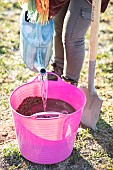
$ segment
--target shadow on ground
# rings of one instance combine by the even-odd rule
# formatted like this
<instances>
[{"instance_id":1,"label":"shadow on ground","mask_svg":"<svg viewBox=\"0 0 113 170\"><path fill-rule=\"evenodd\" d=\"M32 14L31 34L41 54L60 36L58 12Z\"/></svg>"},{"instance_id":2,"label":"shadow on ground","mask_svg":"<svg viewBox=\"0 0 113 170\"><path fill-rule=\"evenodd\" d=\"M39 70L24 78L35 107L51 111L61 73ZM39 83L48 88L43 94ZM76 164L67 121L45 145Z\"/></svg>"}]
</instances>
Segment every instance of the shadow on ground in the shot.
<instances>
[{"instance_id":1,"label":"shadow on ground","mask_svg":"<svg viewBox=\"0 0 113 170\"><path fill-rule=\"evenodd\" d=\"M17 148L12 151L12 148L8 149L6 153L5 153L3 158L2 159L0 167L1 168L4 170L9 170L10 167L13 170L21 169L30 170L95 170L90 163L81 156L79 151L78 151L74 148L72 153L71 156L64 161L56 164L50 165L42 165L29 162L29 161L22 157L22 156Z\"/></svg>"},{"instance_id":2,"label":"shadow on ground","mask_svg":"<svg viewBox=\"0 0 113 170\"><path fill-rule=\"evenodd\" d=\"M113 129L107 122L100 118L97 124L97 130L95 131L90 130L89 132L93 135L94 138L103 149L107 154L110 158L113 158Z\"/></svg>"}]
</instances>

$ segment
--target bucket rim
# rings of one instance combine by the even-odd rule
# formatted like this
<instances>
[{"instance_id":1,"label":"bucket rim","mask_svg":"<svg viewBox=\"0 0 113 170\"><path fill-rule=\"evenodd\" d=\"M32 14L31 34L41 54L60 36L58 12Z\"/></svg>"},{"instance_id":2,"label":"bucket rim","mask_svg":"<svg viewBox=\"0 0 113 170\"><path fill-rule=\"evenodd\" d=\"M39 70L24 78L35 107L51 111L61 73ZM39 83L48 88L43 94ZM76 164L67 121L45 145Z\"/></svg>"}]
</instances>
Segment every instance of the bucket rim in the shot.
<instances>
[{"instance_id":1,"label":"bucket rim","mask_svg":"<svg viewBox=\"0 0 113 170\"><path fill-rule=\"evenodd\" d=\"M12 92L9 98L9 103L12 110L13 111L20 116L24 117L25 118L31 118L32 114L31 116L26 116L19 113L13 108L11 103L11 99L13 95L18 89L23 87L24 86L31 84L35 84L40 83L40 80L39 82L37 78L37 82L33 80L33 81L25 83L15 88ZM84 98L84 102L81 107L74 112L70 114L67 115L69 116L78 112L82 109L83 109L86 103L86 97L84 93L81 89L77 87L72 85L73 84L69 84L66 82L62 81L63 84L66 84L66 86L70 86L75 89L79 92L81 93ZM57 83L57 81L47 80L49 81L47 82L51 82L52 81L52 83ZM51 120L55 117L51 117L53 118L49 118L49 120ZM42 120L45 120L46 120L48 119L46 118ZM40 119L41 120L43 119Z\"/></svg>"}]
</instances>

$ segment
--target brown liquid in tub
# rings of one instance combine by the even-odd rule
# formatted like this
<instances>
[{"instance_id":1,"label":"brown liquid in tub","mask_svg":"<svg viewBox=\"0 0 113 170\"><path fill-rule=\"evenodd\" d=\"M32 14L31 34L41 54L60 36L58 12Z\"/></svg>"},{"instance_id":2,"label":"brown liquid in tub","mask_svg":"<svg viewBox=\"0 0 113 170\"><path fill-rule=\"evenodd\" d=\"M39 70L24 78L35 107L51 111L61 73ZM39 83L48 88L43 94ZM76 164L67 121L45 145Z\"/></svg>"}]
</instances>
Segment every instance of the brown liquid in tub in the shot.
<instances>
[{"instance_id":1,"label":"brown liquid in tub","mask_svg":"<svg viewBox=\"0 0 113 170\"><path fill-rule=\"evenodd\" d=\"M21 114L25 116L30 116L36 113L43 112L44 112L43 104L42 99L41 97L34 96L36 97L28 97L23 100L23 101L19 106L16 111ZM61 100L57 99L48 98L47 101L46 111L48 112L50 111L63 113L64 114L69 114L75 112L76 110L69 104L68 103ZM49 112L48 114L48 115L40 115L36 117L41 118L46 118L55 117L59 115L49 115Z\"/></svg>"}]
</instances>

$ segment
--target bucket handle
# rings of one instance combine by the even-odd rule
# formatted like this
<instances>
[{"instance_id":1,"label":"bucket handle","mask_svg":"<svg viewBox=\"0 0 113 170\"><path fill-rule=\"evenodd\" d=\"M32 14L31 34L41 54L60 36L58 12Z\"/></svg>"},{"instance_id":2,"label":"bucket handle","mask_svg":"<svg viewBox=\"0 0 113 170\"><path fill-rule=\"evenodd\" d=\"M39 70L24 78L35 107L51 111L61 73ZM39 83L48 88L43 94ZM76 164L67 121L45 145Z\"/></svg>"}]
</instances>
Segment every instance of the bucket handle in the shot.
<instances>
[{"instance_id":1,"label":"bucket handle","mask_svg":"<svg viewBox=\"0 0 113 170\"><path fill-rule=\"evenodd\" d=\"M57 81L58 82L62 81L63 82L61 78L56 74L52 72L48 72L47 70L47 74L51 74L56 76L57 78L56 82ZM33 83L39 81L39 78L40 74L39 74L33 79L35 80L31 81ZM51 79L51 81L52 81L52 80Z\"/></svg>"},{"instance_id":2,"label":"bucket handle","mask_svg":"<svg viewBox=\"0 0 113 170\"><path fill-rule=\"evenodd\" d=\"M36 113L30 116L31 118L36 119L49 119L50 120L51 119L63 117L67 117L68 115L69 114L65 114L58 112L54 112L50 111L52 112L42 112ZM37 116L43 116L44 115L57 115L59 116L48 118L37 118Z\"/></svg>"},{"instance_id":3,"label":"bucket handle","mask_svg":"<svg viewBox=\"0 0 113 170\"><path fill-rule=\"evenodd\" d=\"M47 70L47 74L54 75L57 77L57 81L59 82L59 81L63 82L61 78L55 73L53 72L48 72Z\"/></svg>"}]
</instances>

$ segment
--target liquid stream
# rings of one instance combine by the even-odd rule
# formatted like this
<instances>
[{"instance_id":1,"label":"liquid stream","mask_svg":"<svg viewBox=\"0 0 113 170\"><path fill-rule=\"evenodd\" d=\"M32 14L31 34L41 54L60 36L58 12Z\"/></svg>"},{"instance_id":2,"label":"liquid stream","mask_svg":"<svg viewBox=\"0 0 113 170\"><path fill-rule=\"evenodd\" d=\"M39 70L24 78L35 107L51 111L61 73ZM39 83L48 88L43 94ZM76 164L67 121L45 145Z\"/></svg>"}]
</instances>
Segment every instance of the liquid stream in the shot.
<instances>
[{"instance_id":1,"label":"liquid stream","mask_svg":"<svg viewBox=\"0 0 113 170\"><path fill-rule=\"evenodd\" d=\"M43 102L44 112L46 112L47 101L48 87L48 83L47 74L42 74L44 75L40 75L41 91L42 101Z\"/></svg>"},{"instance_id":2,"label":"liquid stream","mask_svg":"<svg viewBox=\"0 0 113 170\"><path fill-rule=\"evenodd\" d=\"M47 73L45 74L40 75L40 79L41 91L41 95L43 104L44 112L46 112L47 101L48 91L48 84ZM66 114L68 114L68 112L69 111L65 110L65 107L64 110L61 111L61 113ZM53 112L54 112L54 111L53 110Z\"/></svg>"}]
</instances>

